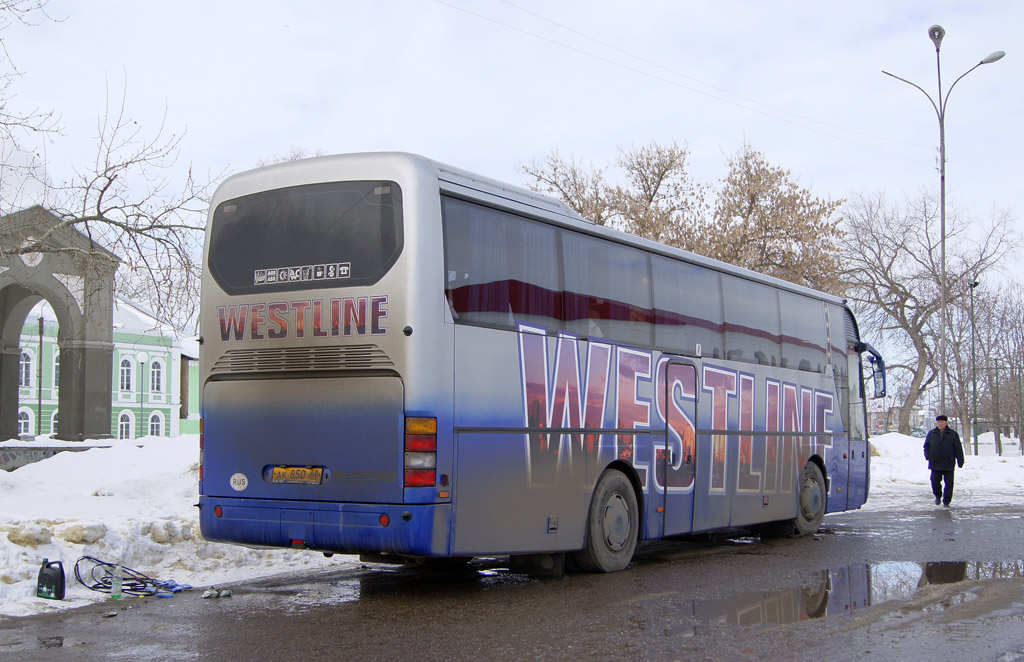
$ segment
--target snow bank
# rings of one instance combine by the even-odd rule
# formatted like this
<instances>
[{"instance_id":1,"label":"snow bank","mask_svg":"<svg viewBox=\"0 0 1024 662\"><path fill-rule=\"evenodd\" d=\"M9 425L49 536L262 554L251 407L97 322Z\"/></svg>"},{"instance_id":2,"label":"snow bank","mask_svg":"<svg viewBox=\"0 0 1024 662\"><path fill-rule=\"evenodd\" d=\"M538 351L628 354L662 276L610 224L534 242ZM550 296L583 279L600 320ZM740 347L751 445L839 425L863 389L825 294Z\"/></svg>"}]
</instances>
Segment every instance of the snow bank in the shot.
<instances>
[{"instance_id":1,"label":"snow bank","mask_svg":"<svg viewBox=\"0 0 1024 662\"><path fill-rule=\"evenodd\" d=\"M200 586L248 579L306 568L337 568L358 563L355 557L338 555L329 560L317 553L287 550L257 550L202 541L198 529L198 438L194 434L173 438L148 437L138 440L90 442L95 447L83 452L65 453L0 475L0 618L64 609L107 598L80 585L73 576L76 559L85 555L124 565L153 578ZM922 448L923 440L894 433L872 439L870 510L934 508ZM1024 460L1018 455L998 457L968 455L964 469L957 471L954 505L964 507L1004 504L1024 505ZM38 571L43 557L64 562L67 579L67 596L63 602L34 597ZM38 442L0 442L0 447L41 446Z\"/></svg>"},{"instance_id":2,"label":"snow bank","mask_svg":"<svg viewBox=\"0 0 1024 662\"><path fill-rule=\"evenodd\" d=\"M903 508L917 506L933 507L929 470L923 454L924 439L891 433L872 438L871 485L866 510L885 510L891 507ZM1014 504L1024 505L1024 459L1019 454L1019 440L1003 438L1003 456L995 456L993 433L979 435L979 456L966 454L964 467L956 471L953 504L963 507Z\"/></svg>"},{"instance_id":3,"label":"snow bank","mask_svg":"<svg viewBox=\"0 0 1024 662\"><path fill-rule=\"evenodd\" d=\"M317 553L287 550L257 550L202 541L198 528L198 436L186 435L174 438L148 437L136 440L94 442L113 446L57 455L11 472L0 471L0 616L18 616L66 608L108 598L81 585L74 579L74 564L79 557L86 555L132 568L153 578L200 586L284 572L302 567L335 567L356 558L337 556L330 560ZM63 561L67 580L66 599L60 602L35 598L37 575L43 558ZM0 445L6 447L39 445L13 442Z\"/></svg>"}]
</instances>

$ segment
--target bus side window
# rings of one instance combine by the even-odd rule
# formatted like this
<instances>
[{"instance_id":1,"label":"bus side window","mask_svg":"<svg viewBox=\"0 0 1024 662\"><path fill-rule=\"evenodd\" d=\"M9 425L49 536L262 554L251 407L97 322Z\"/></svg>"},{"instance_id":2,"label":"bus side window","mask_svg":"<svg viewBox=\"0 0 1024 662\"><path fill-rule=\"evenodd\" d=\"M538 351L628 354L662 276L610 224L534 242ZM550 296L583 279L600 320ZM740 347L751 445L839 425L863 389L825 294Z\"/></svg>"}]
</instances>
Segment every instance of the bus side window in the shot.
<instances>
[{"instance_id":1,"label":"bus side window","mask_svg":"<svg viewBox=\"0 0 1024 662\"><path fill-rule=\"evenodd\" d=\"M823 372L825 368L826 358L827 332L824 324L825 316L823 303L795 293L779 291L779 299L780 309L787 312L781 316L782 366L810 371Z\"/></svg>"},{"instance_id":2,"label":"bus side window","mask_svg":"<svg viewBox=\"0 0 1024 662\"><path fill-rule=\"evenodd\" d=\"M704 267L656 255L651 258L654 283L653 287L656 346L666 350L688 354L717 357L724 355L723 328L723 309L720 277L718 272Z\"/></svg>"},{"instance_id":3,"label":"bus side window","mask_svg":"<svg viewBox=\"0 0 1024 662\"><path fill-rule=\"evenodd\" d=\"M515 328L517 322L527 322L555 329L560 326L561 308L561 279L558 271L556 231L550 226L506 212L461 200L442 197L447 274L446 293L454 317L460 322L507 329Z\"/></svg>"},{"instance_id":4,"label":"bus side window","mask_svg":"<svg viewBox=\"0 0 1024 662\"><path fill-rule=\"evenodd\" d=\"M607 339L637 347L651 347L653 332L650 277L647 255L643 251L605 240L566 231L562 235L565 282L564 315L567 330L581 337Z\"/></svg>"},{"instance_id":5,"label":"bus side window","mask_svg":"<svg viewBox=\"0 0 1024 662\"><path fill-rule=\"evenodd\" d=\"M780 341L781 337L778 289L735 276L726 274L722 276L722 291L724 306L726 356L753 362L759 351L765 357L764 362L769 365L778 365L781 357Z\"/></svg>"}]
</instances>

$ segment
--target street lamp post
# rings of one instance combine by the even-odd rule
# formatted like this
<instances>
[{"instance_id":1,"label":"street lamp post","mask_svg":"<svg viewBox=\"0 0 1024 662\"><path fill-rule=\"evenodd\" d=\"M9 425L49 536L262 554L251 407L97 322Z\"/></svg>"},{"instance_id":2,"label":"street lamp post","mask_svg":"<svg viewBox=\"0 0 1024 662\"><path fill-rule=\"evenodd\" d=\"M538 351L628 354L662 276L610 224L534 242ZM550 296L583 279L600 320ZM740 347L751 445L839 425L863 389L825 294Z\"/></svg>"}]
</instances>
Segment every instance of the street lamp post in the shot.
<instances>
[{"instance_id":1,"label":"street lamp post","mask_svg":"<svg viewBox=\"0 0 1024 662\"><path fill-rule=\"evenodd\" d=\"M967 75L983 64L990 64L1006 56L1004 51L995 51L958 77L943 96L941 78L940 46L946 31L940 25L933 25L928 30L929 37L935 46L936 54L938 89L937 101L927 92L915 83L885 71L881 72L908 84L922 92L928 98L936 113L939 126L940 217L940 292L941 302L939 344L939 360L940 406L945 414L946 368L947 289L946 284L946 249L945 192L946 188L945 167L946 162L945 149L945 136L944 123L948 100L954 86Z\"/></svg>"},{"instance_id":2,"label":"street lamp post","mask_svg":"<svg viewBox=\"0 0 1024 662\"><path fill-rule=\"evenodd\" d=\"M142 437L144 412L144 381L145 377L144 372L144 367L148 359L148 355L145 351L137 353L136 358L140 365L139 378L139 405L140 409L139 416L139 421L137 427L137 438Z\"/></svg>"},{"instance_id":3,"label":"street lamp post","mask_svg":"<svg viewBox=\"0 0 1024 662\"><path fill-rule=\"evenodd\" d=\"M976 278L969 283L970 293L971 346L971 365L972 387L972 435L973 439L974 455L978 456L977 414L977 391L976 368L976 359L975 338L976 332L974 308L974 290L979 284Z\"/></svg>"}]
</instances>

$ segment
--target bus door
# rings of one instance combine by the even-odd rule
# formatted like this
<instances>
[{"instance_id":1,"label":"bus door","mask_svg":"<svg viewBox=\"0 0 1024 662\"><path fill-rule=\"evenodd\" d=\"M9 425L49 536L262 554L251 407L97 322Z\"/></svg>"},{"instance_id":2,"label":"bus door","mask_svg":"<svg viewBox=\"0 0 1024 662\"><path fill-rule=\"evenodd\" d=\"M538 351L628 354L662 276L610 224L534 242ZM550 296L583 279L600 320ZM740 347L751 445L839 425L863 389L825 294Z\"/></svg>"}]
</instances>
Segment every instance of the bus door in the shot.
<instances>
[{"instance_id":1,"label":"bus door","mask_svg":"<svg viewBox=\"0 0 1024 662\"><path fill-rule=\"evenodd\" d=\"M664 418L666 425L665 445L658 449L657 473L658 484L663 487L663 530L665 536L686 533L692 531L694 502L693 503L696 459L697 401L696 368L693 363L684 359L670 359L666 366L666 373L664 399L665 407Z\"/></svg>"}]
</instances>

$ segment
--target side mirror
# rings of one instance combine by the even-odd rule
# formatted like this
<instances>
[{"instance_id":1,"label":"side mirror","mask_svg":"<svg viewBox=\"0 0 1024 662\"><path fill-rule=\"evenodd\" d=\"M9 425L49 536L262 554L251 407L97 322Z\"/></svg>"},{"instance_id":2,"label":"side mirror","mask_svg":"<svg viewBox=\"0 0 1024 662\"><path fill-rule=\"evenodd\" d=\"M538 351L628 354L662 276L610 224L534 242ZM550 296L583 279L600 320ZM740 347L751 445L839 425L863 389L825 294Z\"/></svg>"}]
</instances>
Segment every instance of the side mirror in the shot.
<instances>
[{"instance_id":1,"label":"side mirror","mask_svg":"<svg viewBox=\"0 0 1024 662\"><path fill-rule=\"evenodd\" d=\"M886 376L883 362L881 365L881 370L875 369L873 372L874 398L880 398L885 397L886 393Z\"/></svg>"},{"instance_id":2,"label":"side mirror","mask_svg":"<svg viewBox=\"0 0 1024 662\"><path fill-rule=\"evenodd\" d=\"M872 378L874 390L874 399L882 398L886 396L886 372L885 363L880 353L868 344L863 342L858 345L857 350L862 353L867 353L866 358L871 366L872 370Z\"/></svg>"}]
</instances>

